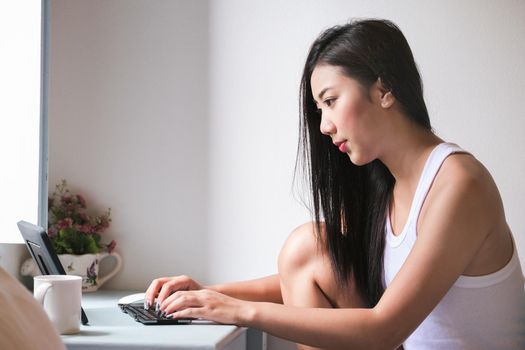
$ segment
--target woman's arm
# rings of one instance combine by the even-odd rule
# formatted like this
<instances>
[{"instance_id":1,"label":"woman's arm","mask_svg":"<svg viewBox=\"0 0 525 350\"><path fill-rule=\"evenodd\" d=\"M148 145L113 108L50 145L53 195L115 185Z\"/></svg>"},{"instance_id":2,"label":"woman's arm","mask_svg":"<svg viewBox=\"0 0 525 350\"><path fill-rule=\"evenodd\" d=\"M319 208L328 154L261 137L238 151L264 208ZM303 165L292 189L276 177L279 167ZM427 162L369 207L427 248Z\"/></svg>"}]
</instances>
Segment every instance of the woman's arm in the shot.
<instances>
[{"instance_id":1,"label":"woman's arm","mask_svg":"<svg viewBox=\"0 0 525 350\"><path fill-rule=\"evenodd\" d=\"M276 303L282 304L283 302L281 292L279 274L273 275L257 279L246 281L223 284L213 285L204 288L216 291L234 298L250 301L256 301Z\"/></svg>"},{"instance_id":2,"label":"woman's arm","mask_svg":"<svg viewBox=\"0 0 525 350\"><path fill-rule=\"evenodd\" d=\"M296 342L329 349L354 348L376 349L396 348L413 332L439 302L472 260L496 220L494 206L494 190L484 180L456 174L449 183L444 184L432 199L432 205L425 215L425 222L419 227L417 240L405 263L374 309L323 309L299 308L276 304L241 301L212 291L204 290L197 292L176 292L166 300L160 308L176 317L200 317L224 323L231 323L255 327L280 337Z\"/></svg>"},{"instance_id":3,"label":"woman's arm","mask_svg":"<svg viewBox=\"0 0 525 350\"><path fill-rule=\"evenodd\" d=\"M229 283L204 287L189 277L185 275L158 278L152 281L145 294L145 308L149 308L154 303L155 299L160 304L174 292L182 290L186 291L208 289L242 300L267 302L282 303L279 274L248 281Z\"/></svg>"}]
</instances>

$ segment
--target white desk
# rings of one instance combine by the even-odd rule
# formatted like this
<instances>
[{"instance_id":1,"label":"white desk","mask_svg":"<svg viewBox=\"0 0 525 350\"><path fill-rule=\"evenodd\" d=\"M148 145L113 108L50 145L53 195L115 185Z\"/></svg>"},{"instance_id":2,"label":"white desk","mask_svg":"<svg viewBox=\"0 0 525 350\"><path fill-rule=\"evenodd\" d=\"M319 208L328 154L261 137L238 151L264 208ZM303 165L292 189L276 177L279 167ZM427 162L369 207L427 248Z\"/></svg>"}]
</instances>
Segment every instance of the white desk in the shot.
<instances>
[{"instance_id":1,"label":"white desk","mask_svg":"<svg viewBox=\"0 0 525 350\"><path fill-rule=\"evenodd\" d=\"M247 350L247 329L235 326L211 324L177 325L147 326L137 322L118 308L117 302L121 297L134 293L129 291L103 291L85 293L81 302L89 320L89 325L81 326L81 333L74 335L65 335L61 337L68 349L80 349L84 350L99 349L156 349L191 350L197 349L202 350L208 349L227 350Z\"/></svg>"}]
</instances>

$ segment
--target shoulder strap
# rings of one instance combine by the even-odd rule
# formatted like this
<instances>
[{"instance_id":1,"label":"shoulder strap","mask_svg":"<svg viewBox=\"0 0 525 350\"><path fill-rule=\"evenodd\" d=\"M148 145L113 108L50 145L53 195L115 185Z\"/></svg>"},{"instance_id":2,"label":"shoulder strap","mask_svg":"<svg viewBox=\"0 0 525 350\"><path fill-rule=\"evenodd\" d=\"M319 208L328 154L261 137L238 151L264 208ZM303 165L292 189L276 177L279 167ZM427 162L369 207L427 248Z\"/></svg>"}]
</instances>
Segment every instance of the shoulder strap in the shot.
<instances>
[{"instance_id":1,"label":"shoulder strap","mask_svg":"<svg viewBox=\"0 0 525 350\"><path fill-rule=\"evenodd\" d=\"M450 143L441 143L431 153L426 163L419 181L414 197L411 210L415 212L411 216L413 221L412 224L416 225L423 204L436 176L440 169L445 159L450 155L456 153L468 153L456 144Z\"/></svg>"}]
</instances>

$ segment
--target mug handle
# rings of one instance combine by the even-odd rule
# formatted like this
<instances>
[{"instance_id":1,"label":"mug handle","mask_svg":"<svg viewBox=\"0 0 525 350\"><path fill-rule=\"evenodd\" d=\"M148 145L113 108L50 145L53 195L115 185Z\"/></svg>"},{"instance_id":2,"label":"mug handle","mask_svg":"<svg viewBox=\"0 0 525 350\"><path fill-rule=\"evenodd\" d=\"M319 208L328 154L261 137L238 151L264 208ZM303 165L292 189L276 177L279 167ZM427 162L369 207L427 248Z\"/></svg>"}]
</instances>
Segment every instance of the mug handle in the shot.
<instances>
[{"instance_id":1,"label":"mug handle","mask_svg":"<svg viewBox=\"0 0 525 350\"><path fill-rule=\"evenodd\" d=\"M48 283L41 283L43 284L39 285L37 289L35 290L34 295L35 299L43 306L44 302L45 295L46 295L50 287L52 287L52 284Z\"/></svg>"},{"instance_id":2,"label":"mug handle","mask_svg":"<svg viewBox=\"0 0 525 350\"><path fill-rule=\"evenodd\" d=\"M99 264L101 264L102 260L103 260L108 257L112 257L116 259L116 264L112 271L111 271L106 275L102 277L99 276L98 280L97 281L98 286L101 287L105 282L111 278L121 269L122 265L122 260L121 255L115 252L110 253L112 254L106 254L100 258Z\"/></svg>"}]
</instances>

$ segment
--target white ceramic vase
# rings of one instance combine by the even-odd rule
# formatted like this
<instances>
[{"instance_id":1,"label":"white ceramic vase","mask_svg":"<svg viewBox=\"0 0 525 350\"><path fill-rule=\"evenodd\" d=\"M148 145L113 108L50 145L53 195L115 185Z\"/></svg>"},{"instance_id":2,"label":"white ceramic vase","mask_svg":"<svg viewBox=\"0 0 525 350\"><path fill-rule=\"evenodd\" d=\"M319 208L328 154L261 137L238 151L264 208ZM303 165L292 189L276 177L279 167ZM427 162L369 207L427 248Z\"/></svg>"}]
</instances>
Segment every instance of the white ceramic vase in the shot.
<instances>
[{"instance_id":1,"label":"white ceramic vase","mask_svg":"<svg viewBox=\"0 0 525 350\"><path fill-rule=\"evenodd\" d=\"M59 254L58 257L65 271L69 275L77 275L82 277L82 292L91 292L95 291L116 274L122 268L122 258L118 253L114 252L110 254L106 252L95 254L84 254L80 255L66 254ZM33 276L40 275L38 268L32 258L28 259L22 264L20 273L24 276ZM99 276L99 268L101 261L107 258L115 258L115 266L103 276Z\"/></svg>"}]
</instances>

